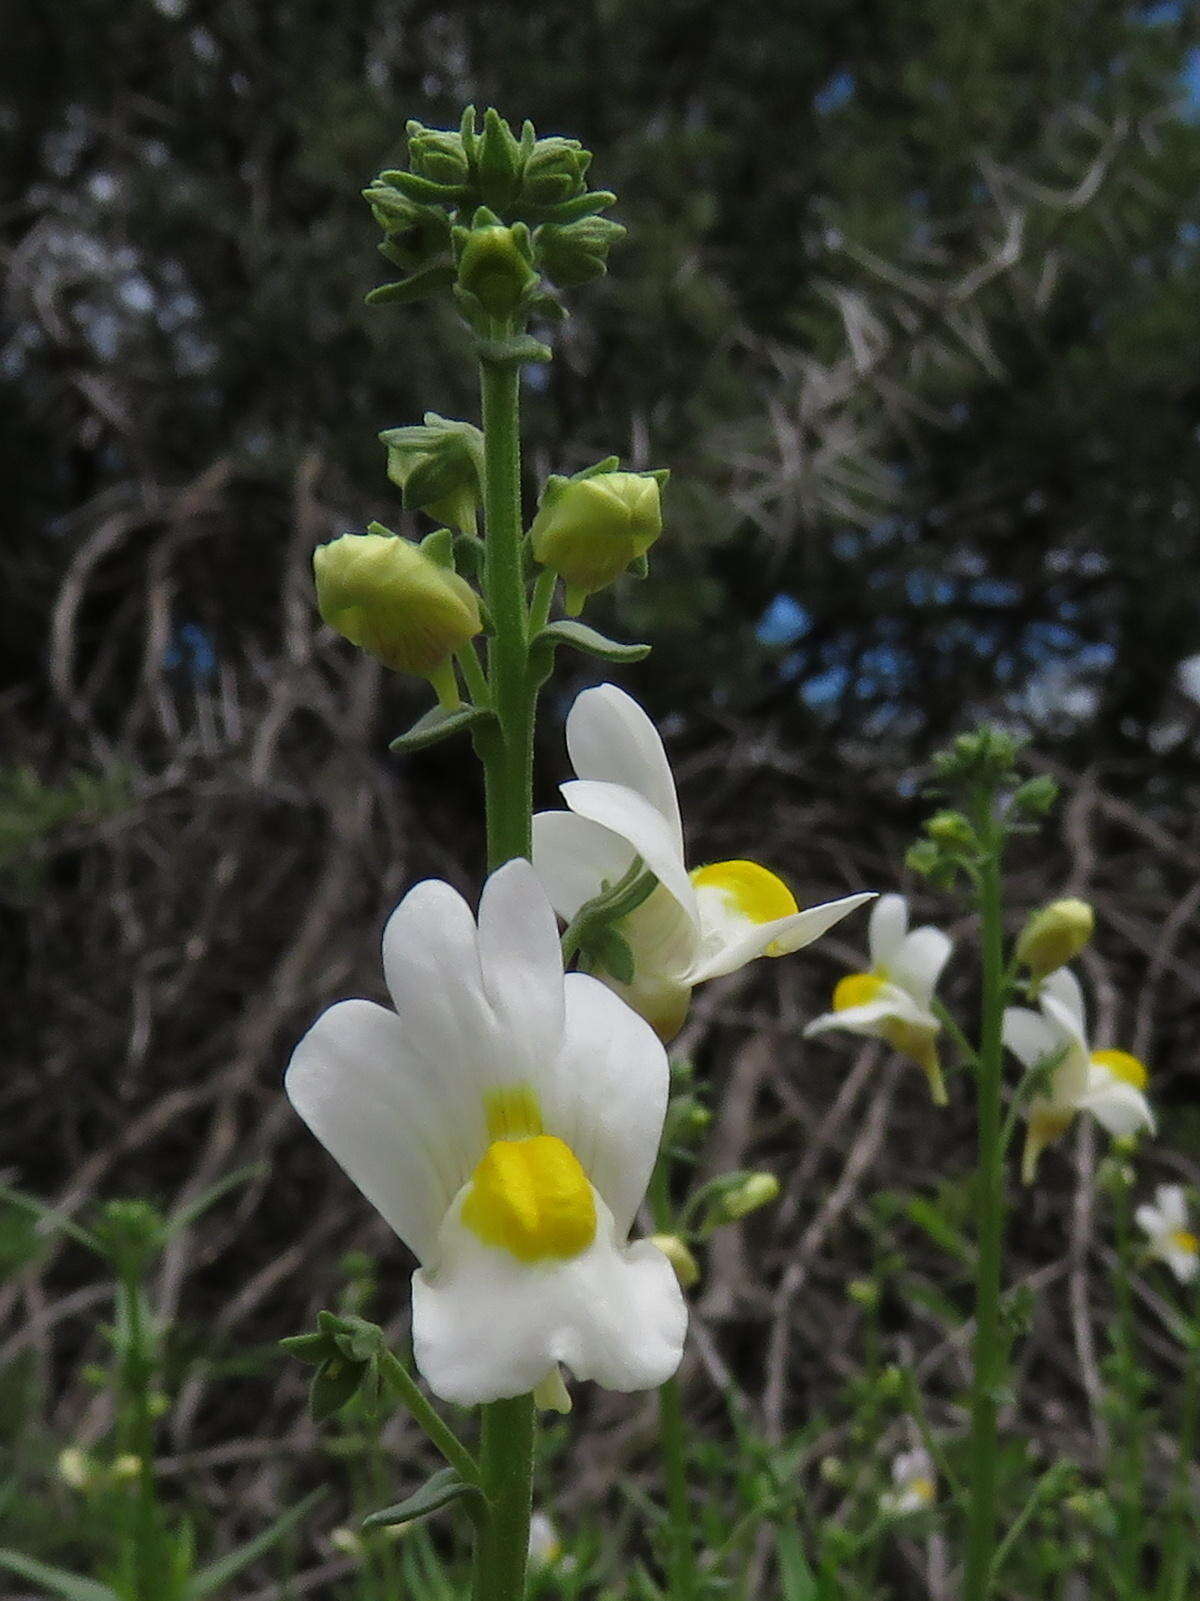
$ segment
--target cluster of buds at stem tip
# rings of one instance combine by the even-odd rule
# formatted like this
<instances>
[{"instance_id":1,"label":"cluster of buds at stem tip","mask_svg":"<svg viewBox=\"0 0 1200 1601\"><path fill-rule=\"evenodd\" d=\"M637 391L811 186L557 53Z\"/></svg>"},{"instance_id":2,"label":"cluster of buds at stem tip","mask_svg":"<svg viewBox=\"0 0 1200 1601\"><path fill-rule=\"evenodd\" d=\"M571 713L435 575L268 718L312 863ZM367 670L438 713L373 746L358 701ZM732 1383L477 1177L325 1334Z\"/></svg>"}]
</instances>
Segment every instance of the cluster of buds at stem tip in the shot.
<instances>
[{"instance_id":1,"label":"cluster of buds at stem tip","mask_svg":"<svg viewBox=\"0 0 1200 1601\"><path fill-rule=\"evenodd\" d=\"M620 471L615 457L567 478L552 475L545 486L529 535L535 560L558 573L564 579L566 610L576 616L589 596L614 582L631 564L643 572L646 554L662 532L661 492L670 474L664 470L645 472Z\"/></svg>"},{"instance_id":2,"label":"cluster of buds at stem tip","mask_svg":"<svg viewBox=\"0 0 1200 1601\"><path fill-rule=\"evenodd\" d=\"M1085 948L1092 938L1095 920L1092 907L1084 901L1069 898L1055 901L1032 914L1018 938L1015 953L1017 963L1028 970L1031 979L1035 985L1073 960Z\"/></svg>"},{"instance_id":3,"label":"cluster of buds at stem tip","mask_svg":"<svg viewBox=\"0 0 1200 1601\"><path fill-rule=\"evenodd\" d=\"M465 316L482 333L488 319L509 319L536 310L561 310L541 285L541 279L563 289L604 274L609 250L626 230L599 215L616 200L609 191L588 191L585 178L592 156L575 140L555 136L539 139L528 120L518 134L491 108L477 129L474 107L468 107L458 131L428 128L412 120L407 127L409 170L386 170L363 192L385 234L380 252L408 275L371 293L371 301L410 301L453 285Z\"/></svg>"},{"instance_id":4,"label":"cluster of buds at stem tip","mask_svg":"<svg viewBox=\"0 0 1200 1601\"><path fill-rule=\"evenodd\" d=\"M452 542L448 530L438 530L419 545L397 536L374 522L365 534L345 534L314 551L314 569L319 610L324 621L351 642L394 670L424 677L432 684L444 708L460 704L452 657L482 629L482 617L476 592L450 566Z\"/></svg>"}]
</instances>

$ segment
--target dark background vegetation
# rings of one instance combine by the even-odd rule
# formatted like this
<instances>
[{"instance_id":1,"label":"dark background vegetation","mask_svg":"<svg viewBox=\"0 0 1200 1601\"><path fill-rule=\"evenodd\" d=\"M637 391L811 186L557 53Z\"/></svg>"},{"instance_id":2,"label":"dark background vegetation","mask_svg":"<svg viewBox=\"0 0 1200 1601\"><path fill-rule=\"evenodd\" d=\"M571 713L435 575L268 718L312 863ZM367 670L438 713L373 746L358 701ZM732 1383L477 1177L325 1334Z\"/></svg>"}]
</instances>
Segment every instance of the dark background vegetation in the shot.
<instances>
[{"instance_id":1,"label":"dark background vegetation","mask_svg":"<svg viewBox=\"0 0 1200 1601\"><path fill-rule=\"evenodd\" d=\"M238 1161L265 1155L271 1170L204 1235L169 1252L159 1287L168 1309L217 1352L294 1331L330 1296L339 1251L366 1243L386 1264L379 1316L402 1318L404 1262L283 1104L278 1080L291 1043L324 1003L375 984L381 919L413 877L435 870L470 890L481 867L476 782L465 747L399 762L385 745L424 705L422 688L389 678L315 624L309 579L313 545L374 518L412 532L384 475L377 431L437 411L476 416L469 348L448 307L367 309L376 232L358 190L402 155L405 118L455 125L467 100L584 140L630 234L604 281L576 294L544 386L527 391L529 486L610 452L675 475L650 578L602 600L596 621L655 642L653 657L621 678L662 719L679 757L695 857L749 853L774 861L807 896L897 883L922 759L945 736L985 715L1024 727L1069 788L1064 844L1023 860L1014 895L1028 904L1064 887L1096 897L1105 916L1092 971L1104 1029L1151 1057L1168 1122L1159 1176L1187 1177L1197 1015L1197 703L1185 663L1200 655L1200 21L1190 5L1086 0L818 0L743 10L682 0L514 6L314 0L82 0L10 12L0 59L0 241L6 273L0 369L0 731L0 975L5 982L4 1175L71 1211L115 1192L187 1196ZM966 1168L966 1119L955 1112L934 1140L915 1079L796 1039L855 939L849 930L813 955L712 988L686 1041L723 1091L713 1165L766 1160L786 1178L786 1204L712 1262L696 1401L726 1363L775 1433L834 1395L853 1328L842 1285L872 1259L863 1196ZM287 1482L313 1476L299 1377L265 1358L253 1374L186 1369L168 1436L180 1476L218 1522L250 1528ZM1102 1319L1084 1137L1018 1235L1024 1271L1049 1273L1026 1426L1099 1451L1093 1317ZM104 1296L68 1251L0 1291L28 1405L59 1443L100 1432L104 1409L75 1378ZM590 1488L637 1452L626 1401L603 1401ZM541 799L563 773L559 718L574 685L561 680L543 726ZM952 1425L962 1346L949 1338L930 1384ZM923 1341L920 1311L894 1307L892 1337Z\"/></svg>"}]
</instances>

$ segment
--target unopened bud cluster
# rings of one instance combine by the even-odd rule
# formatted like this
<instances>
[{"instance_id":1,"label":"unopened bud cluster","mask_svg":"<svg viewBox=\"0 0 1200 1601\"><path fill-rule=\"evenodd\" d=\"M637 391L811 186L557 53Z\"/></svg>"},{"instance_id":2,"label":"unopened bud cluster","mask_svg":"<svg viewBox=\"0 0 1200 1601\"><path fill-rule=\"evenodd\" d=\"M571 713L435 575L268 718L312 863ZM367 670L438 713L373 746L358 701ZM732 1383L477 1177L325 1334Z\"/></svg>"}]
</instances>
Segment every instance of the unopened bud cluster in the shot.
<instances>
[{"instance_id":1,"label":"unopened bud cluster","mask_svg":"<svg viewBox=\"0 0 1200 1601\"><path fill-rule=\"evenodd\" d=\"M380 251L408 276L373 293L373 300L411 300L453 285L463 313L480 334L491 332L490 323L519 320L533 311L558 309L543 282L566 289L604 274L609 250L626 230L599 215L616 199L610 192L586 190L586 173L592 157L576 140L557 137L539 139L528 121L518 134L491 108L477 130L474 108L468 108L459 130L430 129L413 120L407 127L410 170L386 170L363 192L386 236Z\"/></svg>"}]
</instances>

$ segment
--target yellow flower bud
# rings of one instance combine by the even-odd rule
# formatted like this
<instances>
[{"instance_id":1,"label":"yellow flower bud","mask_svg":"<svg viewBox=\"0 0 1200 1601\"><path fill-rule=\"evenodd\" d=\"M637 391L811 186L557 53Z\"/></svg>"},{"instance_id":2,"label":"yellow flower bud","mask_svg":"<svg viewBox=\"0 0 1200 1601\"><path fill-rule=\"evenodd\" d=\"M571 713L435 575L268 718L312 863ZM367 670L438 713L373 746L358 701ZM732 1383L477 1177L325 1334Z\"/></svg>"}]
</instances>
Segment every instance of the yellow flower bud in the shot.
<instances>
[{"instance_id":1,"label":"yellow flower bud","mask_svg":"<svg viewBox=\"0 0 1200 1601\"><path fill-rule=\"evenodd\" d=\"M1034 981L1038 982L1068 963L1090 942L1094 928L1094 914L1091 905L1076 899L1063 899L1046 906L1031 916L1017 941L1016 956L1018 963L1028 969Z\"/></svg>"},{"instance_id":2,"label":"yellow flower bud","mask_svg":"<svg viewBox=\"0 0 1200 1601\"><path fill-rule=\"evenodd\" d=\"M687 1289L693 1288L699 1283L701 1275L699 1266L694 1255L685 1242L679 1236L668 1234L655 1234L650 1237L650 1242L658 1248L667 1258L674 1270L681 1287Z\"/></svg>"},{"instance_id":3,"label":"yellow flower bud","mask_svg":"<svg viewBox=\"0 0 1200 1601\"><path fill-rule=\"evenodd\" d=\"M567 610L575 616L588 595L612 583L633 561L645 555L662 531L660 474L610 471L573 479L550 478L531 529L532 547L536 560L560 573L567 585Z\"/></svg>"},{"instance_id":4,"label":"yellow flower bud","mask_svg":"<svg viewBox=\"0 0 1200 1601\"><path fill-rule=\"evenodd\" d=\"M142 1463L140 1457L132 1453L123 1453L115 1458L112 1464L110 1472L113 1479L119 1481L134 1479L141 1473Z\"/></svg>"},{"instance_id":5,"label":"yellow flower bud","mask_svg":"<svg viewBox=\"0 0 1200 1601\"><path fill-rule=\"evenodd\" d=\"M393 669L429 678L446 707L459 704L451 656L482 629L478 599L468 584L452 570L437 563L418 546L375 525L364 535L344 535L313 552L318 604L322 618L340 634Z\"/></svg>"}]
</instances>

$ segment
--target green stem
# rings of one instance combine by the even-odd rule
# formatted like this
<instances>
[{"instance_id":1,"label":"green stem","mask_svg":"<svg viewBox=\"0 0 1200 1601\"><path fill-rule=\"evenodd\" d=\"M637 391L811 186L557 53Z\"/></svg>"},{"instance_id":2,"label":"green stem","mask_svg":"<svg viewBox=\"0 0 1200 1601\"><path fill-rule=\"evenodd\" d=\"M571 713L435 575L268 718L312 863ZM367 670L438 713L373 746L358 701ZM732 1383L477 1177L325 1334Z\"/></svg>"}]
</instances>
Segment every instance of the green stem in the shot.
<instances>
[{"instance_id":1,"label":"green stem","mask_svg":"<svg viewBox=\"0 0 1200 1601\"><path fill-rule=\"evenodd\" d=\"M1130 1195L1130 1175L1121 1170L1114 1185L1116 1252L1114 1283L1117 1313L1113 1334L1118 1413L1114 1421L1120 1437L1114 1460L1118 1480L1113 1486L1113 1500L1117 1511L1119 1595L1131 1598L1141 1595L1139 1572L1142 1540L1142 1422L1135 1340L1135 1318L1132 1287L1132 1237ZM1113 1159L1124 1167L1125 1157L1118 1151Z\"/></svg>"},{"instance_id":2,"label":"green stem","mask_svg":"<svg viewBox=\"0 0 1200 1601\"><path fill-rule=\"evenodd\" d=\"M489 868L493 870L510 859L531 854L533 731L536 694L529 683L526 590L523 567L519 422L519 366L482 361L481 366L482 413L484 436L484 502L486 537L483 585L492 623L488 660L492 703L499 720L499 731L485 744L484 756Z\"/></svg>"},{"instance_id":3,"label":"green stem","mask_svg":"<svg viewBox=\"0 0 1200 1601\"><path fill-rule=\"evenodd\" d=\"M530 610L530 639L534 637L547 625L558 576L556 572L547 568L540 572L536 581Z\"/></svg>"},{"instance_id":4,"label":"green stem","mask_svg":"<svg viewBox=\"0 0 1200 1601\"><path fill-rule=\"evenodd\" d=\"M476 1484L482 1482L479 1464L428 1401L407 1369L391 1352L385 1351L381 1363L385 1379L400 1397L415 1420L449 1464L455 1468L465 1481Z\"/></svg>"},{"instance_id":5,"label":"green stem","mask_svg":"<svg viewBox=\"0 0 1200 1601\"><path fill-rule=\"evenodd\" d=\"M154 1427L151 1411L150 1388L154 1365L144 1313L143 1285L136 1271L122 1275L121 1292L124 1301L127 1344L121 1366L121 1379L128 1419L127 1446L138 1461L133 1528L134 1558L134 1594L137 1601L154 1601L161 1578L159 1570L157 1503L154 1476Z\"/></svg>"},{"instance_id":6,"label":"green stem","mask_svg":"<svg viewBox=\"0 0 1200 1601\"><path fill-rule=\"evenodd\" d=\"M484 1408L480 1457L481 1475L489 1513L477 1539L473 1577L472 1601L516 1601L524 1594L532 1498L532 1482L536 1419L532 1395L493 1402Z\"/></svg>"},{"instance_id":7,"label":"green stem","mask_svg":"<svg viewBox=\"0 0 1200 1601\"><path fill-rule=\"evenodd\" d=\"M1164 1601L1186 1601L1192 1546L1188 1538L1188 1529L1193 1517L1193 1498L1190 1492L1190 1477L1193 1469L1200 1421L1200 1274L1193 1282L1193 1297L1186 1370L1171 1516L1163 1559L1164 1585L1163 1591Z\"/></svg>"},{"instance_id":8,"label":"green stem","mask_svg":"<svg viewBox=\"0 0 1200 1601\"><path fill-rule=\"evenodd\" d=\"M687 1477L686 1436L680 1383L676 1376L661 1385L658 1392L660 1441L667 1492L668 1534L667 1560L670 1601L693 1601L698 1589L698 1576ZM661 1233L673 1232L669 1158L661 1152L652 1174L647 1199L656 1230Z\"/></svg>"},{"instance_id":9,"label":"green stem","mask_svg":"<svg viewBox=\"0 0 1200 1601\"><path fill-rule=\"evenodd\" d=\"M473 641L468 641L458 655L458 659L473 705L486 706L490 704L490 690Z\"/></svg>"},{"instance_id":10,"label":"green stem","mask_svg":"<svg viewBox=\"0 0 1200 1601\"><path fill-rule=\"evenodd\" d=\"M530 674L528 616L524 567L519 418L520 367L483 360L480 366L484 441L484 508L486 536L483 586L493 628L488 649L489 688L498 726L478 742L484 765L488 864L491 871L513 858L531 856L533 735L538 685ZM489 1403L483 1407L479 1475L489 1511L476 1538L472 1601L518 1601L524 1593L531 1511L536 1412L531 1394Z\"/></svg>"},{"instance_id":11,"label":"green stem","mask_svg":"<svg viewBox=\"0 0 1200 1601\"><path fill-rule=\"evenodd\" d=\"M990 1590L996 1531L996 1508L999 1398L1004 1362L1000 1316L1001 1269L1004 1225L1004 1180L1002 1134L1002 1020L1005 995L1000 863L1002 835L994 816L990 794L981 807L977 825L984 848L979 881L979 904L982 925L983 985L980 1047L977 1055L978 1129L977 1207L979 1228L973 1382L971 1399L970 1504L964 1601L984 1601Z\"/></svg>"}]
</instances>

